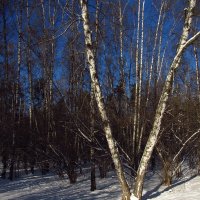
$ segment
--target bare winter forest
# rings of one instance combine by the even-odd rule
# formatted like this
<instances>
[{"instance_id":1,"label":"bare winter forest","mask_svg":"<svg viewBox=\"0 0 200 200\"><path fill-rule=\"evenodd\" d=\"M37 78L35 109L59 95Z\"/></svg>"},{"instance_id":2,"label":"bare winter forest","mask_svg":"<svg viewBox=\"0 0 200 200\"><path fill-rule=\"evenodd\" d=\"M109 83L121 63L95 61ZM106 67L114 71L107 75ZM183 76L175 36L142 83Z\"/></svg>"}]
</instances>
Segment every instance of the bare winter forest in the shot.
<instances>
[{"instance_id":1,"label":"bare winter forest","mask_svg":"<svg viewBox=\"0 0 200 200\"><path fill-rule=\"evenodd\" d=\"M186 167L200 174L200 0L0 0L0 158L1 162L0 166L1 180L8 179L15 181L22 176L40 172L41 177L50 173L62 179L66 177L75 189L78 182L78 176L83 173L85 167L89 167L90 190L95 191L98 186L97 177L106 178L107 174L111 171L116 175L120 190L120 200L141 200L146 173L150 171L159 171L162 185L169 186L178 178L184 176L183 168Z\"/></svg>"}]
</instances>

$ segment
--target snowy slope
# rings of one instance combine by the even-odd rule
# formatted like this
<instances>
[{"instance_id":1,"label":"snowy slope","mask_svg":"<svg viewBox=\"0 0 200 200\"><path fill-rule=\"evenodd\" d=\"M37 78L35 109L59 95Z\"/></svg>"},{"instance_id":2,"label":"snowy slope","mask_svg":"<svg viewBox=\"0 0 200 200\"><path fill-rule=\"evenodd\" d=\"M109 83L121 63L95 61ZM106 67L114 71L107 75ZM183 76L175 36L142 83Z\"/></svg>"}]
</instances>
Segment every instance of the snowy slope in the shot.
<instances>
[{"instance_id":1,"label":"snowy slope","mask_svg":"<svg viewBox=\"0 0 200 200\"><path fill-rule=\"evenodd\" d=\"M98 200L103 199L116 200L120 199L120 189L116 177L113 172L108 173L108 178L102 179L97 178L97 190L93 192L90 191L90 183L89 174L79 177L78 182L74 185L70 185L66 177L62 180L57 177L58 176L50 175L43 176L39 175L31 175L25 176L16 180L12 182L8 180L0 180L0 200L47 200L59 200L63 199L68 200ZM159 176L158 174L148 174L145 184L144 191L144 200L150 199L163 200L200 200L200 176L187 176L177 181L170 187L161 186Z\"/></svg>"}]
</instances>

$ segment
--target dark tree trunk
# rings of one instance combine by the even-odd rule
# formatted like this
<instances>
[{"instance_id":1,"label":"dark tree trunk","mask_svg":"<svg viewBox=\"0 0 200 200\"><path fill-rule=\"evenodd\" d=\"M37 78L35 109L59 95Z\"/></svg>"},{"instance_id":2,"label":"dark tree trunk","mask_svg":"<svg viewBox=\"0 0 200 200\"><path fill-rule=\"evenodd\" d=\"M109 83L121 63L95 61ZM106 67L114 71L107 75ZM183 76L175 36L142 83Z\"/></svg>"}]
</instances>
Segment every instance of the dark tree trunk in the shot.
<instances>
[{"instance_id":1,"label":"dark tree trunk","mask_svg":"<svg viewBox=\"0 0 200 200\"><path fill-rule=\"evenodd\" d=\"M1 175L2 179L5 179L6 177L7 161L7 155L4 154L2 158L3 168Z\"/></svg>"}]
</instances>

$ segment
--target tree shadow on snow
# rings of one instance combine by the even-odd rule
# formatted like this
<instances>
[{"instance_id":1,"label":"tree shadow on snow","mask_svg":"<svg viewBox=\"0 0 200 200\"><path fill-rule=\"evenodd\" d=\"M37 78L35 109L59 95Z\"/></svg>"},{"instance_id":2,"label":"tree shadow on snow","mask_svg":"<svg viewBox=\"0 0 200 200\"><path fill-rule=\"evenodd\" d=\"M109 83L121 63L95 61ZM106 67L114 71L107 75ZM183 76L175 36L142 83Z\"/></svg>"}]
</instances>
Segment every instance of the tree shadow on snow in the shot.
<instances>
[{"instance_id":1,"label":"tree shadow on snow","mask_svg":"<svg viewBox=\"0 0 200 200\"><path fill-rule=\"evenodd\" d=\"M174 188L180 185L184 184L189 181L195 178L198 175L194 175L184 180L180 181L178 181L178 180L173 183L172 185L167 187L160 191L158 191L159 189L162 185L162 184L157 185L156 187L144 194L143 198L141 199L145 200L152 199L159 196L163 193L169 191Z\"/></svg>"}]
</instances>

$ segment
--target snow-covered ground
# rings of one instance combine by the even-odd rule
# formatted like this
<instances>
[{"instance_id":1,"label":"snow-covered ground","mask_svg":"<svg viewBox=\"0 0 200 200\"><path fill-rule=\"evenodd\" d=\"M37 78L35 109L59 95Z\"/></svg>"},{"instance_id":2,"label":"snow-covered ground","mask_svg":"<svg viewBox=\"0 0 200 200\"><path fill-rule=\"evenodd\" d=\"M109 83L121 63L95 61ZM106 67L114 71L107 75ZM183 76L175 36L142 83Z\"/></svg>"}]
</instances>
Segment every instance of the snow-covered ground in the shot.
<instances>
[{"instance_id":1,"label":"snow-covered ground","mask_svg":"<svg viewBox=\"0 0 200 200\"><path fill-rule=\"evenodd\" d=\"M97 190L93 192L90 191L90 179L88 173L79 177L77 183L73 185L70 185L67 179L68 178L60 179L56 176L52 174L41 176L40 174L36 175L27 175L17 179L13 181L5 180L0 179L0 200L55 200L59 200L63 199L68 200L108 200L120 200L120 190L118 182L116 177L113 172L108 172L108 178L102 179L97 178ZM200 200L200 176L192 176L192 174L188 172L185 177L177 181L175 181L173 185L169 187L162 186L160 183L160 175L157 173L148 173L145 183L143 199L146 200L150 199L163 200Z\"/></svg>"}]
</instances>

